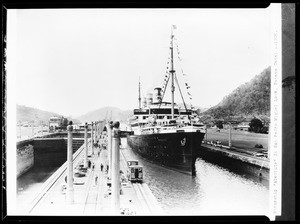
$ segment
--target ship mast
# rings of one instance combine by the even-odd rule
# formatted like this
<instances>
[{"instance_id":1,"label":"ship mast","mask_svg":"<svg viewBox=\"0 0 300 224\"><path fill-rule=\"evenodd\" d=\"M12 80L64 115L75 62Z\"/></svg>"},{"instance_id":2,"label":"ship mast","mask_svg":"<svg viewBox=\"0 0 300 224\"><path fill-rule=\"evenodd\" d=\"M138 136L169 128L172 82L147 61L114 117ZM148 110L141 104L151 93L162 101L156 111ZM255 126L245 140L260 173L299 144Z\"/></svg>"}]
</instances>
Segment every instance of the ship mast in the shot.
<instances>
[{"instance_id":1,"label":"ship mast","mask_svg":"<svg viewBox=\"0 0 300 224\"><path fill-rule=\"evenodd\" d=\"M141 99L140 86L140 76L139 79L139 99L138 97L139 105L139 109L141 109Z\"/></svg>"},{"instance_id":2,"label":"ship mast","mask_svg":"<svg viewBox=\"0 0 300 224\"><path fill-rule=\"evenodd\" d=\"M166 83L164 85L165 88L163 89L166 89L169 82L170 77L172 81L171 82L172 104L171 102L172 109L171 107L172 116L172 119L174 119L174 90L175 92L174 80L175 78L176 83L177 83L182 100L186 111L188 112L188 110L183 97L178 80L175 73L173 59L173 41L174 39L173 30L177 28L175 25L172 25L171 34L171 44L170 48L171 52L171 66L169 72L170 74L171 72L171 76L170 75L166 81L165 79ZM162 98L163 100L165 93L165 91L163 91L163 95ZM160 103L159 105L159 109L161 107L162 99ZM188 119L191 121L190 115L188 115Z\"/></svg>"},{"instance_id":3,"label":"ship mast","mask_svg":"<svg viewBox=\"0 0 300 224\"><path fill-rule=\"evenodd\" d=\"M173 40L174 36L173 34L173 30L177 28L175 27L177 26L173 25L171 31L171 48L170 46L171 52L171 66L170 70L171 76L171 87L172 99L171 104L172 108L171 111L172 115L172 119L174 119L174 93L175 89L174 82L174 74L175 72L173 62Z\"/></svg>"}]
</instances>

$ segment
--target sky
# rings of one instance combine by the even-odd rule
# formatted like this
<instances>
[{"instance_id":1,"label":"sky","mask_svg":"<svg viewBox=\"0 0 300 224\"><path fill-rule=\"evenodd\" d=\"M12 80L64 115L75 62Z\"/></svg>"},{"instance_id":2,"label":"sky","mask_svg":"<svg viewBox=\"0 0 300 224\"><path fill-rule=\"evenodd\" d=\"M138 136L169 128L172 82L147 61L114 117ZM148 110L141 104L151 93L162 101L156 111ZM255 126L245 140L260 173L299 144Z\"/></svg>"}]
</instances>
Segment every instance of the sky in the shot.
<instances>
[{"instance_id":1,"label":"sky","mask_svg":"<svg viewBox=\"0 0 300 224\"><path fill-rule=\"evenodd\" d=\"M138 106L138 84L140 79L142 96L162 85L166 71L166 67L170 51L170 41L171 27L174 23L177 28L174 33L182 61L178 61L175 53L175 70L187 103L206 108L217 104L227 95L240 85L250 80L271 64L271 23L270 8L264 9L26 9L8 10L8 29L7 33L8 47L8 82L13 82L15 97L8 95L8 99L14 99L18 105L24 105L68 116L76 117L97 109L108 106L114 106L124 110L132 110ZM188 98L184 84L186 81L190 87L189 91L192 96L192 101ZM175 101L181 103L178 87L175 86ZM167 93L165 100L171 101ZM187 75L182 76L181 69Z\"/></svg>"}]
</instances>

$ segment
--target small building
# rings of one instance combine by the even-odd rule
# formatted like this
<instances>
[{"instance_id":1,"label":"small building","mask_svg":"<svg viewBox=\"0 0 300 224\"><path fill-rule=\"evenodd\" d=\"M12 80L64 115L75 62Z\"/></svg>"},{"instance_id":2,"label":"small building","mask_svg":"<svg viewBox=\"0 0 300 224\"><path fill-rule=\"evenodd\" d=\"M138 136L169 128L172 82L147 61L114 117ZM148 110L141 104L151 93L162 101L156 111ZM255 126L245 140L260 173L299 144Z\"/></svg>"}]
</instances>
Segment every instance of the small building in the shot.
<instances>
[{"instance_id":1,"label":"small building","mask_svg":"<svg viewBox=\"0 0 300 224\"><path fill-rule=\"evenodd\" d=\"M240 124L235 127L235 128L239 130L246 131L248 131L249 127L250 127L249 124Z\"/></svg>"},{"instance_id":2,"label":"small building","mask_svg":"<svg viewBox=\"0 0 300 224\"><path fill-rule=\"evenodd\" d=\"M49 131L54 131L60 129L58 130L66 129L68 121L67 119L62 116L60 117L56 116L52 116L51 118L50 116L49 123Z\"/></svg>"}]
</instances>

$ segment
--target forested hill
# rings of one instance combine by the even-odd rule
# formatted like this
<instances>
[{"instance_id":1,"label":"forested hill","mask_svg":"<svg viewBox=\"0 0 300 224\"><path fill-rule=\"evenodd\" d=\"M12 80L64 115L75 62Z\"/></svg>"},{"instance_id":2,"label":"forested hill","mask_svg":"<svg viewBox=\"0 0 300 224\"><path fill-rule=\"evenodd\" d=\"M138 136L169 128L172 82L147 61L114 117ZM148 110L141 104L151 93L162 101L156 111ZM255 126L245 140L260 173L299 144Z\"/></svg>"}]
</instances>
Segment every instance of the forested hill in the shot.
<instances>
[{"instance_id":1,"label":"forested hill","mask_svg":"<svg viewBox=\"0 0 300 224\"><path fill-rule=\"evenodd\" d=\"M203 115L209 115L217 119L221 119L230 116L241 116L245 117L254 116L270 116L270 102L271 68L269 67L264 70L258 75L248 82L240 86L227 96L217 105L204 112Z\"/></svg>"},{"instance_id":2,"label":"forested hill","mask_svg":"<svg viewBox=\"0 0 300 224\"><path fill-rule=\"evenodd\" d=\"M36 125L44 124L48 124L49 118L53 116L57 116L61 117L62 115L55 113L47 111L42 110L35 108L22 105L17 105L16 109L17 121L19 123L27 122L32 123L32 122ZM79 121L74 119L72 119L72 120L74 124L79 123ZM65 117L69 119L71 118L67 117Z\"/></svg>"}]
</instances>

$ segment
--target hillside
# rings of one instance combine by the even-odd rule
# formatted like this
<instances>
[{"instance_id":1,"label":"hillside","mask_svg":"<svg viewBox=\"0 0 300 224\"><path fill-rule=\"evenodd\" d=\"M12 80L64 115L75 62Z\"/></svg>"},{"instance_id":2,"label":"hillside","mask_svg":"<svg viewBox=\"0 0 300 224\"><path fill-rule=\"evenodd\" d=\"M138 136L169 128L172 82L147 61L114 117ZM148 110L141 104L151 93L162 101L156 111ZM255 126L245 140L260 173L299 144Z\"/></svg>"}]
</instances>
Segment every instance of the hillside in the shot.
<instances>
[{"instance_id":1,"label":"hillside","mask_svg":"<svg viewBox=\"0 0 300 224\"><path fill-rule=\"evenodd\" d=\"M270 88L271 68L269 67L264 70L258 75L248 82L240 86L227 96L217 105L202 113L202 115L209 115L216 119L223 119L229 116L249 117L258 116L270 116Z\"/></svg>"},{"instance_id":2,"label":"hillside","mask_svg":"<svg viewBox=\"0 0 300 224\"><path fill-rule=\"evenodd\" d=\"M21 105L17 105L17 113L16 111L17 117L17 122L26 122L26 121L30 123L33 121L35 122L35 125L40 125L41 123L46 124L48 124L49 118L53 116L64 116L59 114L34 108ZM73 123L77 123L80 121L72 119ZM66 117L69 119L71 118Z\"/></svg>"},{"instance_id":3,"label":"hillside","mask_svg":"<svg viewBox=\"0 0 300 224\"><path fill-rule=\"evenodd\" d=\"M107 119L109 120L113 120L126 121L128 117L132 115L134 113L130 110L128 110L124 111L118 108L114 107L106 107L93 111L89 112L81 116L75 118L81 121L81 123L89 122L94 121Z\"/></svg>"}]
</instances>

